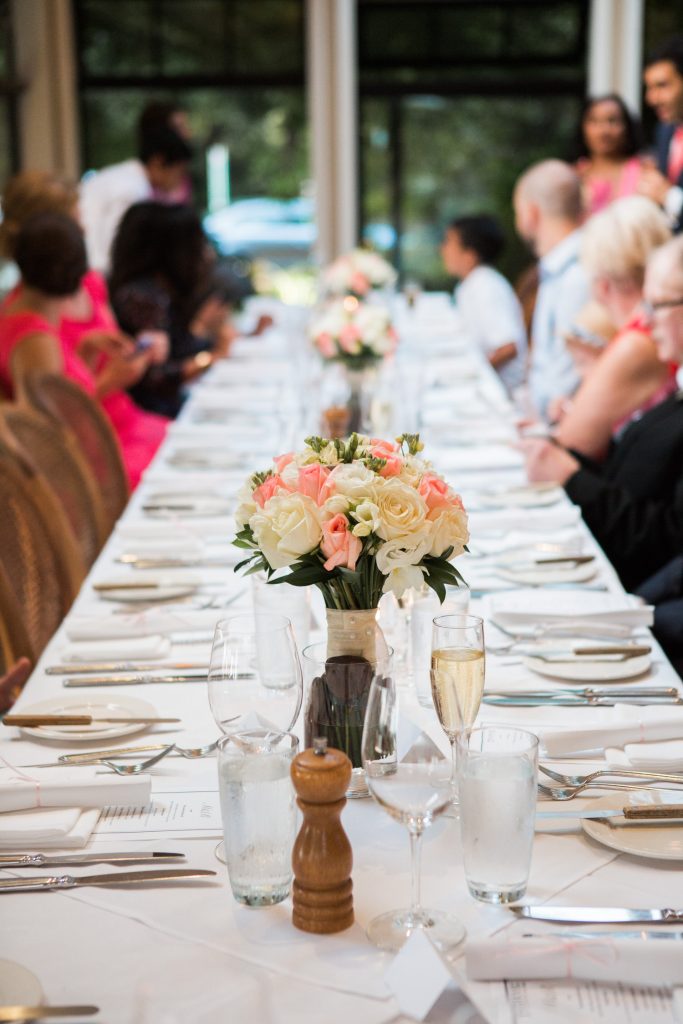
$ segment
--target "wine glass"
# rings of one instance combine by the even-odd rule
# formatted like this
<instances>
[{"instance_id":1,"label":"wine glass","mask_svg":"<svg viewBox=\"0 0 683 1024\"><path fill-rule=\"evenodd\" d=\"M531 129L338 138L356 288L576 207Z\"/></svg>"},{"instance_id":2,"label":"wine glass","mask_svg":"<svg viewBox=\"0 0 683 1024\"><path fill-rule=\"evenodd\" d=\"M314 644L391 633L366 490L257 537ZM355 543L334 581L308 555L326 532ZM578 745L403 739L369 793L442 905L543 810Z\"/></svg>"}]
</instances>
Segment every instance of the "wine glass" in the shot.
<instances>
[{"instance_id":1,"label":"wine glass","mask_svg":"<svg viewBox=\"0 0 683 1024\"><path fill-rule=\"evenodd\" d=\"M222 732L231 733L259 730L278 734L291 731L299 715L303 694L302 671L291 623L284 615L257 613L253 615L236 615L220 620L215 629L208 675L208 693L210 706L215 720Z\"/></svg>"},{"instance_id":2,"label":"wine glass","mask_svg":"<svg viewBox=\"0 0 683 1024\"><path fill-rule=\"evenodd\" d=\"M484 689L485 671L485 656L483 620L475 616L460 614L450 614L437 617L433 620L430 680L434 705L441 725L451 744L452 762L451 786L453 806L458 808L457 779L457 739L462 732L468 735L472 728L479 710Z\"/></svg>"},{"instance_id":3,"label":"wine glass","mask_svg":"<svg viewBox=\"0 0 683 1024\"><path fill-rule=\"evenodd\" d=\"M369 695L362 740L362 754L367 784L371 794L382 809L407 827L410 835L412 870L412 896L410 908L387 912L372 920L367 929L368 938L383 950L398 951L416 929L425 929L436 946L446 953L459 944L465 936L465 930L458 920L443 912L425 909L420 902L420 866L421 838L425 829L451 805L450 765L432 741L424 734L412 745L405 760L398 760L397 733L399 709L396 682L387 672L385 662L377 665Z\"/></svg>"}]
</instances>

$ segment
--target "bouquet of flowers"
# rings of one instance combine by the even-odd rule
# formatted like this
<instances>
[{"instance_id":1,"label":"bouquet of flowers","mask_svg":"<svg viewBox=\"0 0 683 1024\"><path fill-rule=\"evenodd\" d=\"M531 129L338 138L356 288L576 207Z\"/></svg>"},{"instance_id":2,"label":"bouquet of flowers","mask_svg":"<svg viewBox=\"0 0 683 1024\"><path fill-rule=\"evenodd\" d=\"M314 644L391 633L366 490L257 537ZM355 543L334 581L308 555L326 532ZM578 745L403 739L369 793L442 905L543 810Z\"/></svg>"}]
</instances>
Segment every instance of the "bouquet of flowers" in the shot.
<instances>
[{"instance_id":1,"label":"bouquet of flowers","mask_svg":"<svg viewBox=\"0 0 683 1024\"><path fill-rule=\"evenodd\" d=\"M397 343L397 336L390 319L389 312L385 307L366 304L349 298L330 303L310 326L310 336L315 346L324 360L341 362L351 370L361 370L377 362L394 351Z\"/></svg>"},{"instance_id":2,"label":"bouquet of flowers","mask_svg":"<svg viewBox=\"0 0 683 1024\"><path fill-rule=\"evenodd\" d=\"M464 552L469 538L467 516L460 498L419 454L423 448L418 435L403 434L395 443L353 434L348 441L309 437L302 451L275 458L274 468L252 474L242 491L236 515L238 532L234 543L250 553L236 568L246 568L248 572L264 571L269 579L275 571L289 567L285 582L297 586L318 585L329 609L376 609L382 594L391 590L398 598L409 588L428 584L443 602L446 584L458 585L462 578L450 560Z\"/></svg>"},{"instance_id":3,"label":"bouquet of flowers","mask_svg":"<svg viewBox=\"0 0 683 1024\"><path fill-rule=\"evenodd\" d=\"M396 279L396 273L391 265L380 255L368 249L357 248L337 258L324 271L322 277L323 290L330 295L354 295L359 298L365 297L370 290L393 286Z\"/></svg>"}]
</instances>

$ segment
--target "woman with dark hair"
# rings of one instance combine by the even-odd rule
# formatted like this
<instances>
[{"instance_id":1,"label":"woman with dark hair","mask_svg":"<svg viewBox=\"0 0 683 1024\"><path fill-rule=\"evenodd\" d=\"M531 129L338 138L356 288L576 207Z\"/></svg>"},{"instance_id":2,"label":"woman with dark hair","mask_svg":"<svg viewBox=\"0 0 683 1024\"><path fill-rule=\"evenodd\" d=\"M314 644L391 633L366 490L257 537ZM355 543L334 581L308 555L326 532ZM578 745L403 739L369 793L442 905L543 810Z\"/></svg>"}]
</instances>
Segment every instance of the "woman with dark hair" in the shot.
<instances>
[{"instance_id":1,"label":"woman with dark hair","mask_svg":"<svg viewBox=\"0 0 683 1024\"><path fill-rule=\"evenodd\" d=\"M177 415L184 401L186 384L205 371L215 360L227 354L226 348L209 337L200 336L193 331L193 320L204 297L211 268L211 252L197 214L187 206L142 202L131 207L122 220L113 244L110 289L114 310L123 329L134 335L147 330L166 331L170 339L170 355L166 362L149 368L145 376L130 390L133 397L144 408L173 417Z\"/></svg>"},{"instance_id":2,"label":"woman with dark hair","mask_svg":"<svg viewBox=\"0 0 683 1024\"><path fill-rule=\"evenodd\" d=\"M637 155L641 147L640 124L617 94L608 94L604 96L589 98L585 101L581 112L577 137L576 167L583 180L585 206L589 215L597 212L616 199L633 194L637 191L641 165Z\"/></svg>"}]
</instances>

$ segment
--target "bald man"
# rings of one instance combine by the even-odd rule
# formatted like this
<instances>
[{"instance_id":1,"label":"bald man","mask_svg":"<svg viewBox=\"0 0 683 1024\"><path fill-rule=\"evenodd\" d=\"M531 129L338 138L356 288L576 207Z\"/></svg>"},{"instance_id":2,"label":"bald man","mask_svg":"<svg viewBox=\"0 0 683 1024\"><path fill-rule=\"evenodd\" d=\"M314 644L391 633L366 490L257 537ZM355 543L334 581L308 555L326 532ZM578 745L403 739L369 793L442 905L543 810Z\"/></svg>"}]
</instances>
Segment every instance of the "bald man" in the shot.
<instances>
[{"instance_id":1,"label":"bald man","mask_svg":"<svg viewBox=\"0 0 683 1024\"><path fill-rule=\"evenodd\" d=\"M539 257L540 283L531 328L531 350L529 377L531 396L538 412L544 417L551 400L572 395L579 383L579 376L564 340L577 314L590 298L589 283L579 261L580 227L583 215L580 179L571 166L559 160L547 160L532 166L518 179L513 198L517 232Z\"/></svg>"}]
</instances>

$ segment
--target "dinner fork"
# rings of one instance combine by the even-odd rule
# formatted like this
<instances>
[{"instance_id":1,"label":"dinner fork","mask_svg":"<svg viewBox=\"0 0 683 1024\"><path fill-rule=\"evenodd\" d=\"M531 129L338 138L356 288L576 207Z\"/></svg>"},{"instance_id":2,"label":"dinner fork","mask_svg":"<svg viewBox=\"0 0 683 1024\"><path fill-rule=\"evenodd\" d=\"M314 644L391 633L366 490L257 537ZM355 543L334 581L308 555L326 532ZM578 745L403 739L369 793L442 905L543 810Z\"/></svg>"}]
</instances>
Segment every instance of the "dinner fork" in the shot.
<instances>
[{"instance_id":1,"label":"dinner fork","mask_svg":"<svg viewBox=\"0 0 683 1024\"><path fill-rule=\"evenodd\" d=\"M158 754L142 762L138 762L131 765L119 765L112 761L104 759L97 762L108 767L117 774L123 776L136 775L148 769L167 755L174 749L175 745L171 744Z\"/></svg>"},{"instance_id":2,"label":"dinner fork","mask_svg":"<svg viewBox=\"0 0 683 1024\"><path fill-rule=\"evenodd\" d=\"M608 769L599 769L584 775L569 775L560 773L539 764L539 771L555 781L567 786L580 786L585 785L597 778L614 776L647 779L653 781L667 782L683 784L683 774L676 774L660 773L637 770L618 769L614 768Z\"/></svg>"},{"instance_id":3,"label":"dinner fork","mask_svg":"<svg viewBox=\"0 0 683 1024\"><path fill-rule=\"evenodd\" d=\"M643 786L618 783L612 783L588 782L581 785L564 787L560 786L548 786L538 783L538 790L541 795L548 797L556 801L563 801L570 800L581 793L584 789L592 787L603 789L615 790L642 791Z\"/></svg>"}]
</instances>

